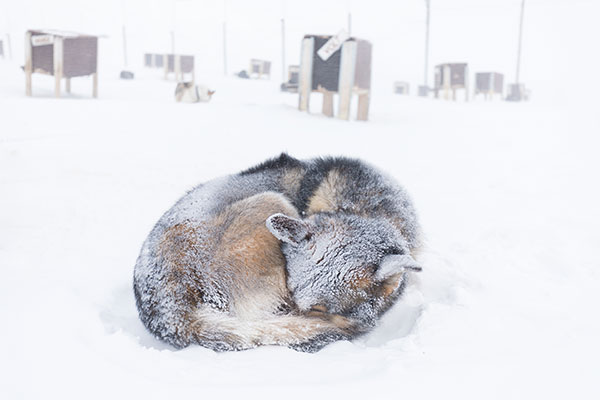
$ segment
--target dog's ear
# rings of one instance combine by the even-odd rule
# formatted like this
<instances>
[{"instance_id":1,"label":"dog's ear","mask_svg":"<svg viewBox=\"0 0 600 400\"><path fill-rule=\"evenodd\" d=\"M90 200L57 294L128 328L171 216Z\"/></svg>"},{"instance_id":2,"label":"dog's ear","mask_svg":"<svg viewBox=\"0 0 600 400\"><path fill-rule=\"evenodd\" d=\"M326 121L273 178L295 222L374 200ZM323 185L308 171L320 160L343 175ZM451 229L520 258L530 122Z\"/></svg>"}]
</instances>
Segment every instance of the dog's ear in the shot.
<instances>
[{"instance_id":1,"label":"dog's ear","mask_svg":"<svg viewBox=\"0 0 600 400\"><path fill-rule=\"evenodd\" d=\"M212 90L208 90L208 95L211 96L217 91Z\"/></svg>"},{"instance_id":2,"label":"dog's ear","mask_svg":"<svg viewBox=\"0 0 600 400\"><path fill-rule=\"evenodd\" d=\"M421 271L422 267L416 262L412 256L404 254L392 254L384 257L382 260L376 273L376 277L381 280L385 279L389 276L408 270L417 271Z\"/></svg>"},{"instance_id":3,"label":"dog's ear","mask_svg":"<svg viewBox=\"0 0 600 400\"><path fill-rule=\"evenodd\" d=\"M275 237L284 242L294 245L298 244L309 235L309 230L308 226L304 221L290 217L280 213L267 217L266 225L269 230Z\"/></svg>"},{"instance_id":4,"label":"dog's ear","mask_svg":"<svg viewBox=\"0 0 600 400\"><path fill-rule=\"evenodd\" d=\"M381 262L375 274L375 279L381 283L382 294L385 298L398 289L405 278L405 271L421 271L422 267L409 255L403 255L395 254L386 256L385 256Z\"/></svg>"}]
</instances>

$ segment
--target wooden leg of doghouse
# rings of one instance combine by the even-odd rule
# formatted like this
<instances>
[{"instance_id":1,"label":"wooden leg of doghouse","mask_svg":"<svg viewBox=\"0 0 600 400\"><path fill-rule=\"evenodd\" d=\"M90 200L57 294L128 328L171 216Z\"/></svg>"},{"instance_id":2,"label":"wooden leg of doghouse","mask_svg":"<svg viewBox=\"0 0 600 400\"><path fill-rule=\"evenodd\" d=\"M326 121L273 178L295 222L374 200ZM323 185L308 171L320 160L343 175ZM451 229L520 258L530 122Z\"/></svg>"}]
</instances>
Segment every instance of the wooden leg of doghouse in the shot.
<instances>
[{"instance_id":1,"label":"wooden leg of doghouse","mask_svg":"<svg viewBox=\"0 0 600 400\"><path fill-rule=\"evenodd\" d=\"M345 41L341 48L340 66L338 92L339 96L338 109L338 118L346 120L350 119L351 102L354 88L354 82L356 71L357 42L353 41Z\"/></svg>"},{"instance_id":2,"label":"wooden leg of doghouse","mask_svg":"<svg viewBox=\"0 0 600 400\"><path fill-rule=\"evenodd\" d=\"M358 97L358 101L357 120L363 121L367 121L368 119L369 107L370 99L370 95L371 94L368 93L364 94L360 94Z\"/></svg>"},{"instance_id":3,"label":"wooden leg of doghouse","mask_svg":"<svg viewBox=\"0 0 600 400\"><path fill-rule=\"evenodd\" d=\"M61 95L61 79L60 74L59 74L55 72L55 97L59 98Z\"/></svg>"},{"instance_id":4,"label":"wooden leg of doghouse","mask_svg":"<svg viewBox=\"0 0 600 400\"><path fill-rule=\"evenodd\" d=\"M71 79L69 78L65 78L65 92L67 93L71 93Z\"/></svg>"},{"instance_id":5,"label":"wooden leg of doghouse","mask_svg":"<svg viewBox=\"0 0 600 400\"><path fill-rule=\"evenodd\" d=\"M299 75L299 105L298 107L300 111L309 111L309 101L312 90L313 55L314 47L314 38L307 38L302 41L301 61Z\"/></svg>"},{"instance_id":6,"label":"wooden leg of doghouse","mask_svg":"<svg viewBox=\"0 0 600 400\"><path fill-rule=\"evenodd\" d=\"M53 63L55 82L55 97L60 97L61 93L61 82L63 75L63 39L56 37L54 41L53 48Z\"/></svg>"},{"instance_id":7,"label":"wooden leg of doghouse","mask_svg":"<svg viewBox=\"0 0 600 400\"><path fill-rule=\"evenodd\" d=\"M168 78L169 67L168 64L168 55L164 55L163 58L163 59L164 79L167 80Z\"/></svg>"},{"instance_id":8,"label":"wooden leg of doghouse","mask_svg":"<svg viewBox=\"0 0 600 400\"><path fill-rule=\"evenodd\" d=\"M324 90L323 93L323 101L322 110L323 114L329 117L333 117L334 116L333 105L333 98L334 93L330 91Z\"/></svg>"},{"instance_id":9,"label":"wooden leg of doghouse","mask_svg":"<svg viewBox=\"0 0 600 400\"><path fill-rule=\"evenodd\" d=\"M27 71L27 69L25 73L26 77L26 95L28 96L32 96L32 74L31 70Z\"/></svg>"},{"instance_id":10,"label":"wooden leg of doghouse","mask_svg":"<svg viewBox=\"0 0 600 400\"><path fill-rule=\"evenodd\" d=\"M469 91L470 89L468 76L468 66L465 67L464 76L464 82L465 98L465 102L468 102L469 100Z\"/></svg>"},{"instance_id":11,"label":"wooden leg of doghouse","mask_svg":"<svg viewBox=\"0 0 600 400\"><path fill-rule=\"evenodd\" d=\"M98 74L97 72L93 74L93 97L96 98L98 97Z\"/></svg>"},{"instance_id":12,"label":"wooden leg of doghouse","mask_svg":"<svg viewBox=\"0 0 600 400\"><path fill-rule=\"evenodd\" d=\"M181 56L179 55L175 55L174 58L174 65L175 81L178 82L182 82L183 80L183 73L181 69Z\"/></svg>"},{"instance_id":13,"label":"wooden leg of doghouse","mask_svg":"<svg viewBox=\"0 0 600 400\"><path fill-rule=\"evenodd\" d=\"M25 64L24 68L26 80L26 95L31 97L32 93L32 54L31 37L31 33L27 32L25 35Z\"/></svg>"}]
</instances>

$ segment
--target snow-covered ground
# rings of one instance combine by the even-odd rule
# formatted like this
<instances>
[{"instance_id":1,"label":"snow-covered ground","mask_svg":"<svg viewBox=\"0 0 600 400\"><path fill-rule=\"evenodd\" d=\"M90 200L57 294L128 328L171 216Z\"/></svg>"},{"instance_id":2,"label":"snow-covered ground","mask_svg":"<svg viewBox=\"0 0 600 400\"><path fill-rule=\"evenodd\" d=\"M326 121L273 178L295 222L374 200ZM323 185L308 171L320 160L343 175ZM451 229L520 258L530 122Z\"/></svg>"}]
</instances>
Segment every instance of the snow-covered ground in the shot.
<instances>
[{"instance_id":1,"label":"snow-covered ground","mask_svg":"<svg viewBox=\"0 0 600 400\"><path fill-rule=\"evenodd\" d=\"M278 92L278 81L253 81L213 77L210 83L217 91L209 104L176 104L173 99L174 82L162 81L160 71L137 69L135 81L115 80L116 73L101 75L99 100L90 99L91 80L73 79L73 95L54 100L52 78L34 76L34 97L26 98L19 62L0 59L0 398L107 398L248 397L252 398L363 397L487 399L599 398L600 322L596 308L600 301L600 206L598 182L600 118L596 94L581 97L583 88L593 87L585 75L575 74L571 80L540 86L529 103L484 102L456 103L393 95L381 89L373 97L369 123L341 121L296 111L297 95ZM419 280L371 333L352 342L338 342L313 355L274 346L223 355L198 347L176 351L153 339L138 319L132 291L133 266L141 245L154 223L186 190L203 181L243 169L285 151L300 159L328 154L360 157L388 171L408 189L418 209L426 240ZM592 72L594 66L572 58L563 62ZM582 21L600 7L583 1ZM557 20L562 8L550 9ZM571 86L578 95L565 96ZM317 94L313 107L319 109Z\"/></svg>"}]
</instances>

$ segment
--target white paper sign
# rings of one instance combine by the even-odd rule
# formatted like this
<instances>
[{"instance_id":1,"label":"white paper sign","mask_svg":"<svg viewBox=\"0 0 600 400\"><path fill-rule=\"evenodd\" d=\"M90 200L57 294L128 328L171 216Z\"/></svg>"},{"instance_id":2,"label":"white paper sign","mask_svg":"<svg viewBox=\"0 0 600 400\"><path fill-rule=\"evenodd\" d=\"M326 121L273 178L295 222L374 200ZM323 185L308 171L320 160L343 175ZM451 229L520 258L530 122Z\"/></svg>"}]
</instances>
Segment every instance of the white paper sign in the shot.
<instances>
[{"instance_id":1,"label":"white paper sign","mask_svg":"<svg viewBox=\"0 0 600 400\"><path fill-rule=\"evenodd\" d=\"M53 36L51 35L37 35L31 37L31 42L33 47L53 44Z\"/></svg>"},{"instance_id":2,"label":"white paper sign","mask_svg":"<svg viewBox=\"0 0 600 400\"><path fill-rule=\"evenodd\" d=\"M317 55L324 61L331 57L332 54L335 53L350 36L345 30L341 30L337 35L332 37L317 51Z\"/></svg>"}]
</instances>

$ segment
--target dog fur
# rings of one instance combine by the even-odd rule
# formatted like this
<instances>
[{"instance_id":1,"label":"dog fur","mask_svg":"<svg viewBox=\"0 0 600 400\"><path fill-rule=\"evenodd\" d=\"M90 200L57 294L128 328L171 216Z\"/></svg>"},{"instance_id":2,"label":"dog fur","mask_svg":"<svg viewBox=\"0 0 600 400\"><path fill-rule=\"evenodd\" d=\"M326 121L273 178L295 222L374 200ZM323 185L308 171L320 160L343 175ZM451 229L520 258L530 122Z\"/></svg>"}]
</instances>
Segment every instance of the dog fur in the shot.
<instances>
[{"instance_id":1,"label":"dog fur","mask_svg":"<svg viewBox=\"0 0 600 400\"><path fill-rule=\"evenodd\" d=\"M159 338L179 348L195 343L218 351L247 349L262 345L283 345L302 351L313 352L336 340L353 338L371 329L379 318L399 297L411 271L420 269L413 257L419 246L419 230L414 209L405 191L391 179L362 161L345 158L327 158L302 161L283 154L248 170L199 185L180 199L157 223L144 243L134 270L134 291L140 318L149 331Z\"/></svg>"}]
</instances>

